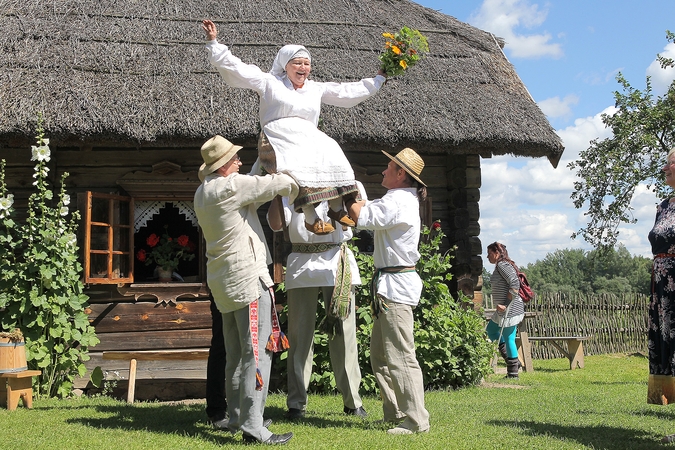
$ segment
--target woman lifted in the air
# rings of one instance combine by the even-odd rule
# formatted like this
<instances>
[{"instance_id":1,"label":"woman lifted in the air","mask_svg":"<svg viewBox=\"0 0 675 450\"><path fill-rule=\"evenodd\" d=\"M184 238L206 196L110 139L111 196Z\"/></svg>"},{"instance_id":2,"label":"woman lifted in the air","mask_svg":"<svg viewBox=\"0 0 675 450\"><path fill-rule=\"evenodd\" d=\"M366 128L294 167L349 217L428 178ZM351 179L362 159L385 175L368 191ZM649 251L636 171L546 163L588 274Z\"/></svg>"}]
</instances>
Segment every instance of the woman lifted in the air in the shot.
<instances>
[{"instance_id":1,"label":"woman lifted in the air","mask_svg":"<svg viewBox=\"0 0 675 450\"><path fill-rule=\"evenodd\" d=\"M317 234L327 234L334 231L334 227L320 219L314 210L314 204L327 200L330 206L329 217L345 226L356 225L343 208L343 197L356 196L358 192L352 168L338 143L317 128L322 103L342 107L351 107L377 93L386 79L381 69L375 77L347 83L319 82L308 79L311 69L311 56L307 49L300 45L286 45L279 50L269 72L264 72L255 65L244 63L230 52L226 45L218 43L216 26L211 20L204 20L201 27L205 30L210 60L228 85L237 88L254 89L260 97L259 116L262 129L258 147L260 164L268 173L285 172L294 177L300 187L300 192L294 203L294 209L305 214L307 229Z\"/></svg>"}]
</instances>

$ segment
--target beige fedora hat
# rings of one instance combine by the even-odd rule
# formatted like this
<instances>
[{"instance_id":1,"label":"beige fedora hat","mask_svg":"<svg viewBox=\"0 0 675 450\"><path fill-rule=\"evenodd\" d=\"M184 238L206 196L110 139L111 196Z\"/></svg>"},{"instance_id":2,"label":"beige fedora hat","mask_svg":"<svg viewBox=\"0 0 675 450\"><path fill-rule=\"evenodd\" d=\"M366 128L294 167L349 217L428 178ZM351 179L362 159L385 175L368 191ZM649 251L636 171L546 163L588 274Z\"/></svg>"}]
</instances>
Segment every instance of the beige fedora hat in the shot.
<instances>
[{"instance_id":1,"label":"beige fedora hat","mask_svg":"<svg viewBox=\"0 0 675 450\"><path fill-rule=\"evenodd\" d=\"M201 149L201 154L204 161L204 164L200 167L198 175L201 181L202 181L210 174L217 170L228 162L239 150L243 148L242 146L235 145L218 134L204 143Z\"/></svg>"},{"instance_id":2,"label":"beige fedora hat","mask_svg":"<svg viewBox=\"0 0 675 450\"><path fill-rule=\"evenodd\" d=\"M392 156L383 150L382 151L383 153L397 164L417 181L426 187L426 184L419 178L425 164L421 157L411 148L405 148L399 152L398 152L396 156Z\"/></svg>"}]
</instances>

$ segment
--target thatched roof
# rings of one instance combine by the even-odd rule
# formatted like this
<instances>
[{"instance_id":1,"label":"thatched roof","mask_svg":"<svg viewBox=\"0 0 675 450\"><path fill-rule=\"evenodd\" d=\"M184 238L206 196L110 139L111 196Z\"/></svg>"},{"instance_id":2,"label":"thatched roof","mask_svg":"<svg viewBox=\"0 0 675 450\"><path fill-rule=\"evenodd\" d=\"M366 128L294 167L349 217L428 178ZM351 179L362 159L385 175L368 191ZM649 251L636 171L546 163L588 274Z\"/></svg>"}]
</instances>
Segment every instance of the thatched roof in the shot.
<instances>
[{"instance_id":1,"label":"thatched roof","mask_svg":"<svg viewBox=\"0 0 675 450\"><path fill-rule=\"evenodd\" d=\"M343 144L367 148L400 148L407 145L430 153L505 154L548 157L555 166L563 151L561 141L528 93L493 35L407 0L258 0L254 1L208 0L166 0L153 2L137 0L60 0L49 2L34 0L0 0L0 139L34 134L36 111L44 114L46 131L53 141L78 139L129 140L142 143L182 139L203 139L218 133L243 144L254 145L258 129L257 98L253 92L228 88L208 62L200 20L207 17L217 22L220 40L244 61L268 70L279 47L290 42L307 46L313 54L313 79L329 81L349 81L376 74L385 31L394 32L405 24L426 34L431 50L428 57L402 77L390 79L377 96L351 109L323 107L322 129Z\"/></svg>"}]
</instances>

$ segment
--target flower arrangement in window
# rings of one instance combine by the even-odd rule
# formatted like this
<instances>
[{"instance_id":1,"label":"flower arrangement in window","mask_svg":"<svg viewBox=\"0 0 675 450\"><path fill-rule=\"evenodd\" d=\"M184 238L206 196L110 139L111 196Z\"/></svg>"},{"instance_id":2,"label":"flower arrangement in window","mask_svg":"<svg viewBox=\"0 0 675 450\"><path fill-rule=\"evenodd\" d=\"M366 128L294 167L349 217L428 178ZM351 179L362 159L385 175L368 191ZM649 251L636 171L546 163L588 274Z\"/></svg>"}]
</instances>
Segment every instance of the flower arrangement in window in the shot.
<instances>
[{"instance_id":1,"label":"flower arrangement in window","mask_svg":"<svg viewBox=\"0 0 675 450\"><path fill-rule=\"evenodd\" d=\"M195 258L194 250L195 246L186 235L181 235L174 239L169 235L167 230L168 226L164 226L165 230L161 237L154 233L146 238L147 250L143 248L137 251L136 258L147 265L155 264L163 269L172 271L176 269L182 260L190 261Z\"/></svg>"},{"instance_id":2,"label":"flower arrangement in window","mask_svg":"<svg viewBox=\"0 0 675 450\"><path fill-rule=\"evenodd\" d=\"M429 50L427 39L417 30L404 26L402 29L394 34L386 32L381 35L388 39L385 44L385 51L379 57L381 63L381 69L389 76L395 76L403 74L408 68L414 66Z\"/></svg>"}]
</instances>

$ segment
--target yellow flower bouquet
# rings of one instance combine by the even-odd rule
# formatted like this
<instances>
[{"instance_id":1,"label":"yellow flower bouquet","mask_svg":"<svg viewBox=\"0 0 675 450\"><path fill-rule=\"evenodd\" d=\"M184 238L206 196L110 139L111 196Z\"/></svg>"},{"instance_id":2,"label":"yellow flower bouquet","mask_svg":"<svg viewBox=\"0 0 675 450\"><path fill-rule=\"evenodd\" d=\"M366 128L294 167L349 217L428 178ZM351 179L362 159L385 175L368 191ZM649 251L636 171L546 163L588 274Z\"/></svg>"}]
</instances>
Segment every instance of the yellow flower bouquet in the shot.
<instances>
[{"instance_id":1,"label":"yellow flower bouquet","mask_svg":"<svg viewBox=\"0 0 675 450\"><path fill-rule=\"evenodd\" d=\"M381 35L387 39L385 46L385 50L379 57L382 64L381 69L389 76L395 76L403 74L406 69L416 64L429 50L427 39L417 30L404 26L401 30L394 34L386 32Z\"/></svg>"}]
</instances>

